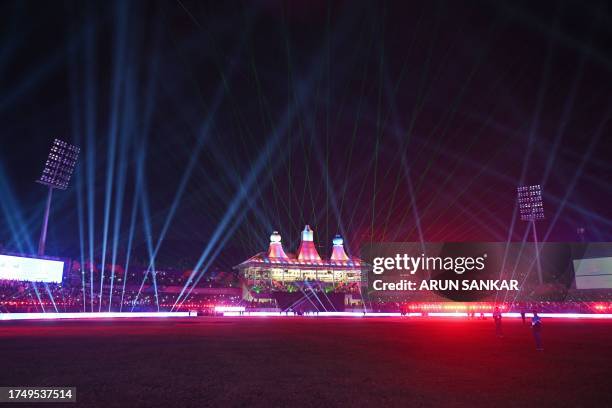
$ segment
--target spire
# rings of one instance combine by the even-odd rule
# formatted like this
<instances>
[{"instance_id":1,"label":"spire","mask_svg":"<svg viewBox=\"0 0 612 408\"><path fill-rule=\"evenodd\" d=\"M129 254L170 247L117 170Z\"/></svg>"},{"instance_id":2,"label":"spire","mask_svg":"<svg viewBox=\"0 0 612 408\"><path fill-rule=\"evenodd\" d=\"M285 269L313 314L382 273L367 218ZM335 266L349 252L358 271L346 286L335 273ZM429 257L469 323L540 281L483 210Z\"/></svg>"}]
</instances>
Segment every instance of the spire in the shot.
<instances>
[{"instance_id":1,"label":"spire","mask_svg":"<svg viewBox=\"0 0 612 408\"><path fill-rule=\"evenodd\" d=\"M318 253L314 244L313 239L313 230L307 224L302 232L302 240L299 247L298 252L298 260L303 261L321 261L321 258Z\"/></svg>"},{"instance_id":2,"label":"spire","mask_svg":"<svg viewBox=\"0 0 612 408\"><path fill-rule=\"evenodd\" d=\"M331 258L332 261L345 261L349 259L344 249L343 244L343 240L341 236L340 235L336 235L333 240L333 244Z\"/></svg>"},{"instance_id":3,"label":"spire","mask_svg":"<svg viewBox=\"0 0 612 408\"><path fill-rule=\"evenodd\" d=\"M304 231L302 231L301 238L302 236L302 241L313 241L313 232L309 225L306 225Z\"/></svg>"},{"instance_id":4,"label":"spire","mask_svg":"<svg viewBox=\"0 0 612 408\"><path fill-rule=\"evenodd\" d=\"M268 253L268 258L275 259L286 259L288 258L282 246L280 234L275 230L270 237L270 243Z\"/></svg>"}]
</instances>

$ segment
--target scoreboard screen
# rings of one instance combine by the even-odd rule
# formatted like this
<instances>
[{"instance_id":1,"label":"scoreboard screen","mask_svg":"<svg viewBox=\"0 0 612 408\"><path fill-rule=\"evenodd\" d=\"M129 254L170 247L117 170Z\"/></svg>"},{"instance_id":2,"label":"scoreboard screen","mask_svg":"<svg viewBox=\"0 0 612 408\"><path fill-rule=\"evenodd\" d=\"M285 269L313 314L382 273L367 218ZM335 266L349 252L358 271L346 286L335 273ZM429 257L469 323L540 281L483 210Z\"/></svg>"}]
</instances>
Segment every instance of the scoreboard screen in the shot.
<instances>
[{"instance_id":1,"label":"scoreboard screen","mask_svg":"<svg viewBox=\"0 0 612 408\"><path fill-rule=\"evenodd\" d=\"M0 255L0 280L41 282L52 283L61 283L63 275L64 265L63 261L23 257L7 255Z\"/></svg>"},{"instance_id":2,"label":"scoreboard screen","mask_svg":"<svg viewBox=\"0 0 612 408\"><path fill-rule=\"evenodd\" d=\"M601 258L594 258L574 260L574 266L576 286L577 289L612 289L612 257L603 257Z\"/></svg>"}]
</instances>

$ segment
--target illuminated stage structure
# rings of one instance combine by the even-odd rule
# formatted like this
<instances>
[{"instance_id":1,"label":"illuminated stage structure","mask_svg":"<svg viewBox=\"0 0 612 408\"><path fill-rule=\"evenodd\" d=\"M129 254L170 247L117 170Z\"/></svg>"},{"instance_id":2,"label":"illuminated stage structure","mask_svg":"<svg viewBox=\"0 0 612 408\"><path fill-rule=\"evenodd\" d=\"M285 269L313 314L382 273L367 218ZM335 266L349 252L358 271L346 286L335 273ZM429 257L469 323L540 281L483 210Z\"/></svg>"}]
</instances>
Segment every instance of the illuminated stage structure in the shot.
<instances>
[{"instance_id":1,"label":"illuminated stage structure","mask_svg":"<svg viewBox=\"0 0 612 408\"><path fill-rule=\"evenodd\" d=\"M362 269L364 265L360 259L348 256L345 251L343 238L338 235L334 238L330 259L322 259L315 246L312 229L307 224L301 234L301 242L296 254L286 253L282 245L280 233L274 231L270 237L270 244L267 252L258 253L235 267L246 284L244 299L252 301L273 303L282 310L304 308L308 310L337 310L349 305L361 302Z\"/></svg>"}]
</instances>

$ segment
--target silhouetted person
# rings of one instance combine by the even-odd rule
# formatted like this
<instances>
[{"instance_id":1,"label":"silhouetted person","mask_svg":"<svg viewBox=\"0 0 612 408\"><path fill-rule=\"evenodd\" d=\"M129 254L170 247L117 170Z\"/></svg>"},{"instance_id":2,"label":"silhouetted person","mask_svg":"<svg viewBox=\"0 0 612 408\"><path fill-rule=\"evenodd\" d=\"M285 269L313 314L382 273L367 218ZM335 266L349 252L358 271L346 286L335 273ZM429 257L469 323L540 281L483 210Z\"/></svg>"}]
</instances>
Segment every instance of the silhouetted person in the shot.
<instances>
[{"instance_id":1,"label":"silhouetted person","mask_svg":"<svg viewBox=\"0 0 612 408\"><path fill-rule=\"evenodd\" d=\"M533 311L533 316L531 325L534 338L536 345L536 350L539 351L543 351L542 339L541 338L542 324L541 319L538 315L536 311Z\"/></svg>"},{"instance_id":2,"label":"silhouetted person","mask_svg":"<svg viewBox=\"0 0 612 408\"><path fill-rule=\"evenodd\" d=\"M502 328L502 315L500 310L499 307L495 307L493 314L493 318L495 323L496 335L498 337L503 337Z\"/></svg>"},{"instance_id":3,"label":"silhouetted person","mask_svg":"<svg viewBox=\"0 0 612 408\"><path fill-rule=\"evenodd\" d=\"M523 325L524 325L526 321L525 312L524 310L521 310L520 314L521 316Z\"/></svg>"}]
</instances>

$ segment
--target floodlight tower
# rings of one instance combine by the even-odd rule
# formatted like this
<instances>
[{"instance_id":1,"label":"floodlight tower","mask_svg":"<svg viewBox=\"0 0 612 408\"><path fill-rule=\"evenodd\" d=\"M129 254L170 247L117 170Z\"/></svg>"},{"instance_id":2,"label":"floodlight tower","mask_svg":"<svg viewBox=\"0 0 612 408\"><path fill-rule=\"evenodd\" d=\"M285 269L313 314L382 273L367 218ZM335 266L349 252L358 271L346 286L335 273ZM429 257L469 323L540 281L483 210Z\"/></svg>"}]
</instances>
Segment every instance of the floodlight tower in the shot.
<instances>
[{"instance_id":1,"label":"floodlight tower","mask_svg":"<svg viewBox=\"0 0 612 408\"><path fill-rule=\"evenodd\" d=\"M76 164L80 148L58 139L55 139L52 145L40 179L35 182L42 184L48 187L48 192L45 210L39 243L38 254L40 256L44 255L45 249L49 216L53 189L58 189L63 190L67 189L68 185Z\"/></svg>"},{"instance_id":2,"label":"floodlight tower","mask_svg":"<svg viewBox=\"0 0 612 408\"><path fill-rule=\"evenodd\" d=\"M540 185L533 185L529 186L519 186L517 189L517 194L521 221L528 221L531 223L535 248L537 267L539 283L542 284L543 280L541 266L539 256L538 242L536 230L536 221L544 219L543 203L542 194L542 190Z\"/></svg>"}]
</instances>

